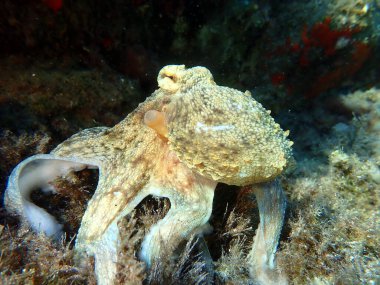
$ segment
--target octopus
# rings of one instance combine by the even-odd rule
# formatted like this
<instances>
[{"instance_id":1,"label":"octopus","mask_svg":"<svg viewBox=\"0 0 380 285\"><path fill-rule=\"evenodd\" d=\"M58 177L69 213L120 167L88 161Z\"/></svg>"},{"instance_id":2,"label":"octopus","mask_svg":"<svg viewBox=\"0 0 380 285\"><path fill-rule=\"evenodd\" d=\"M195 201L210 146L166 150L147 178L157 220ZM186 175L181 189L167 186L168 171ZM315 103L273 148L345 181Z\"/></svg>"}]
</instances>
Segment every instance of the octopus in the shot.
<instances>
[{"instance_id":1,"label":"octopus","mask_svg":"<svg viewBox=\"0 0 380 285\"><path fill-rule=\"evenodd\" d=\"M253 99L250 91L243 92L216 84L210 71L204 67L187 68L183 65L169 65L162 68L158 75L158 89L122 121L112 128L100 127L83 130L60 144L49 154L40 154L27 158L15 167L9 178L5 195L5 205L7 210L16 214L35 231L54 237L61 236L63 226L48 212L34 204L31 198L31 192L38 188L44 191L55 191L51 181L72 171L78 171L88 168L97 168L99 172L98 185L86 208L75 242L76 261L94 256L96 277L99 284L113 284L115 280L118 248L121 239L117 222L130 213L148 195L169 198L170 209L164 218L151 227L143 240L139 257L149 268L164 255L164 251L176 249L180 243L206 224L210 218L215 188L218 183L248 187L256 195L259 211L260 221L249 256L251 277L261 284L278 283L275 256L283 223L286 204L286 198L276 177L283 172L291 157L291 141L287 139L289 131L283 131L262 105Z\"/></svg>"}]
</instances>

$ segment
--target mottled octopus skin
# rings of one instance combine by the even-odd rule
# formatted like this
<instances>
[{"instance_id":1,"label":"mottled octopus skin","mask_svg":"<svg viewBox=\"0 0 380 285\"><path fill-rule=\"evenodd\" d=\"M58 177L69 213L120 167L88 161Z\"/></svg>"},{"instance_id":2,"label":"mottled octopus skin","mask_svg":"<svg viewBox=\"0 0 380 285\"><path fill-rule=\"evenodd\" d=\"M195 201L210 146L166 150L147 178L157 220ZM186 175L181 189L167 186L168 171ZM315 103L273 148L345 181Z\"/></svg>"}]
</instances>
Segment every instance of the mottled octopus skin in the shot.
<instances>
[{"instance_id":1,"label":"mottled octopus skin","mask_svg":"<svg viewBox=\"0 0 380 285\"><path fill-rule=\"evenodd\" d=\"M49 154L35 156L19 164L10 176L5 197L6 208L17 213L36 230L44 231L43 226L39 227L32 223L25 206L29 201L28 194L31 190L25 184L22 175L38 173L38 167L53 161L64 161L69 166L62 170L55 162L56 175L63 175L71 169L80 170L87 166L99 168L99 182L94 195L89 202L81 223L75 246L78 262L86 255L95 256L95 269L99 284L112 284L116 274L117 248L120 240L117 222L124 216L130 213L142 199L149 195L169 198L172 206L165 218L154 225L143 241L140 258L150 265L164 255L163 250L174 250L181 241L206 224L211 214L214 190L218 182L236 185L248 185L270 181L283 171L291 154L291 142L286 139L287 133L282 131L263 107L252 98L249 92L243 93L234 89L216 85L209 70L203 67L186 68L182 65L171 65L163 68L158 75L159 88L122 121L112 128L97 128L84 130L60 144ZM269 221L274 227L268 227L271 232L261 227L263 237L255 244L265 244L265 238L273 238L272 246L264 245L263 258L254 257L252 262L261 268L263 262L269 263L268 259L273 259L282 225L285 201L277 184L257 184L260 193L272 189L274 194L268 194L268 199L277 199L281 205L276 211L277 222ZM35 170L28 166L33 159L37 165ZM263 202L263 218L267 207ZM45 182L53 181L53 175Z\"/></svg>"},{"instance_id":2,"label":"mottled octopus skin","mask_svg":"<svg viewBox=\"0 0 380 285\"><path fill-rule=\"evenodd\" d=\"M177 66L175 72L177 77L176 82L178 89L167 87L168 81L159 85L176 93L171 97L172 102L162 108L167 115L169 133L168 135L170 148L174 150L181 161L202 175L216 181L232 185L247 185L271 180L283 171L291 153L290 147L292 143L286 139L287 133L283 132L280 127L258 101L253 100L249 92L243 93L235 89L216 85L211 74L207 69L200 67L192 68L193 72L186 71L183 66ZM166 69L175 69L172 67L167 67ZM165 73L165 68L160 72Z\"/></svg>"}]
</instances>

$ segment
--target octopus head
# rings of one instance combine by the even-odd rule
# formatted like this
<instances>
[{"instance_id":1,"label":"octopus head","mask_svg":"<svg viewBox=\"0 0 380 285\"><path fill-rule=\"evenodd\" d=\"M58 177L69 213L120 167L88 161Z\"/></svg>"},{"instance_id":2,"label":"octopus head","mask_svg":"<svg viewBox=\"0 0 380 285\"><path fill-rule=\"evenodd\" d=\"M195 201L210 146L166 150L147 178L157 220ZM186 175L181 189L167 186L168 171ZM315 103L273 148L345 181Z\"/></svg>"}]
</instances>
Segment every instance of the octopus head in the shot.
<instances>
[{"instance_id":1,"label":"octopus head","mask_svg":"<svg viewBox=\"0 0 380 285\"><path fill-rule=\"evenodd\" d=\"M187 69L182 65L171 65L163 68L158 75L158 82L161 91L169 93L170 102L163 107L161 111L152 110L147 112L144 119L146 124L156 130L159 134L167 139L170 147L176 154L180 160L193 170L210 179L232 185L247 185L271 180L283 171L291 155L291 148L292 142L287 139L288 133L283 131L261 104L254 100L248 91L244 93L232 88L216 85L208 68L200 67Z\"/></svg>"}]
</instances>

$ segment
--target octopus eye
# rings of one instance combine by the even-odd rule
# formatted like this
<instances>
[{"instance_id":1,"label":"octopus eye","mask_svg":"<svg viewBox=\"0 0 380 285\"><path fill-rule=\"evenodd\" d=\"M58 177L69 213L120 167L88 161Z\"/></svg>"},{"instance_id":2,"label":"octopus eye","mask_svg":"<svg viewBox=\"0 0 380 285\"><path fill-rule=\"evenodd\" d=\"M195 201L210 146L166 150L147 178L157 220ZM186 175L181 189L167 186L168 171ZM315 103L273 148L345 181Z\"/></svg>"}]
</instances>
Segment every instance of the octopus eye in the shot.
<instances>
[{"instance_id":1,"label":"octopus eye","mask_svg":"<svg viewBox=\"0 0 380 285\"><path fill-rule=\"evenodd\" d=\"M158 79L161 80L169 80L173 82L174 83L176 83L178 81L178 77L176 75L169 71L165 71L167 72L162 72L162 74L160 74Z\"/></svg>"},{"instance_id":2,"label":"octopus eye","mask_svg":"<svg viewBox=\"0 0 380 285\"><path fill-rule=\"evenodd\" d=\"M178 79L175 75L167 75L167 77L175 83L179 80Z\"/></svg>"},{"instance_id":3,"label":"octopus eye","mask_svg":"<svg viewBox=\"0 0 380 285\"><path fill-rule=\"evenodd\" d=\"M173 83L173 84L178 82L179 78L178 75L173 73L169 71L166 72L161 75L161 79L164 80L170 81L169 80Z\"/></svg>"},{"instance_id":4,"label":"octopus eye","mask_svg":"<svg viewBox=\"0 0 380 285\"><path fill-rule=\"evenodd\" d=\"M167 66L162 69L160 71L157 79L159 87L167 91L172 92L176 92L180 87L180 79L185 69L184 65L170 65L172 66Z\"/></svg>"}]
</instances>

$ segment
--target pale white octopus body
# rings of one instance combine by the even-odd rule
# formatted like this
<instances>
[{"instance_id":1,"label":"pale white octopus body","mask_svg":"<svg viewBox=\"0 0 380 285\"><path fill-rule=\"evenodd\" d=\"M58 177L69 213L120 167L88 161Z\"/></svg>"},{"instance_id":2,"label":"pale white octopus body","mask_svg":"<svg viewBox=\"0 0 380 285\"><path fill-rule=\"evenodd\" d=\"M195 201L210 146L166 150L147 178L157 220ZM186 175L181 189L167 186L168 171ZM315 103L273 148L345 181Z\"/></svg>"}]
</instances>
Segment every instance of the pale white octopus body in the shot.
<instances>
[{"instance_id":1,"label":"pale white octopus body","mask_svg":"<svg viewBox=\"0 0 380 285\"><path fill-rule=\"evenodd\" d=\"M59 235L62 228L51 215L31 202L29 193L37 187L51 190L50 182L72 170L77 171L87 167L99 169L99 180L97 188L84 214L76 241L75 248L79 261L82 256L94 256L96 276L99 284L112 284L116 274L117 251L120 238L117 224L120 219L130 213L148 194L170 199L171 207L165 218L152 227L143 242L140 257L149 266L163 255L163 242L166 250L176 248L180 242L206 224L211 214L215 187L218 182L244 186L251 185L258 201L261 222L257 231L251 255L251 276L262 283L274 282L273 271L275 264L274 259L285 210L285 198L277 181L270 182L283 171L291 155L291 142L265 109L251 97L250 93L216 85L209 70L203 67L186 68L182 65L171 65L163 68L158 75L159 88L143 103L124 120L112 128L96 128L84 130L60 144L49 154L33 156L20 163L11 173L5 195L5 203L8 210L16 213L36 231L45 232L48 236Z\"/></svg>"}]
</instances>

